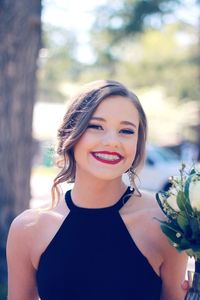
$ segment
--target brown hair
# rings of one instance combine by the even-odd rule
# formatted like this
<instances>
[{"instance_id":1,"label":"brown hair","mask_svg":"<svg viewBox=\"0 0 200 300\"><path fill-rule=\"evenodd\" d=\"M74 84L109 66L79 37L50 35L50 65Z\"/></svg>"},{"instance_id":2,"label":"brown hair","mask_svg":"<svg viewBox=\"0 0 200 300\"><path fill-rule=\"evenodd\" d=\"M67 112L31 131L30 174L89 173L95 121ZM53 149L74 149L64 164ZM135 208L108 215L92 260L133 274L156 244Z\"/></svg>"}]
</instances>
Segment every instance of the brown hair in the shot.
<instances>
[{"instance_id":1,"label":"brown hair","mask_svg":"<svg viewBox=\"0 0 200 300\"><path fill-rule=\"evenodd\" d=\"M74 182L75 178L76 165L73 150L74 146L85 131L92 116L98 106L104 99L114 95L119 96L123 96L129 98L137 110L139 115L139 124L138 135L139 137L137 145L136 155L130 170L133 175L133 182L138 170L144 162L145 152L145 148L147 133L147 123L144 111L136 95L119 82L110 80L98 80L85 85L83 87L79 93L73 98L64 117L63 121L58 131L58 145L57 149L58 159L57 163L62 169L55 179L52 188L52 207L57 204L60 194L58 186L61 182L66 182L70 183Z\"/></svg>"}]
</instances>

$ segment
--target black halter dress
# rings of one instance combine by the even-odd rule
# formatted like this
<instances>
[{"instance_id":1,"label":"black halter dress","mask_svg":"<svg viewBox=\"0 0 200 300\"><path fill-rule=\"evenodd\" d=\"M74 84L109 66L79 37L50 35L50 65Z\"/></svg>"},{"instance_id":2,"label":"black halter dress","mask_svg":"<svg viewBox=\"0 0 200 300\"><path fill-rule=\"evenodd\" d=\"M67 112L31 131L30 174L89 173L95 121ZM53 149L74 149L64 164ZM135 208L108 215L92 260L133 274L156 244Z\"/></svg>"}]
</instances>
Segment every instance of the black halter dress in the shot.
<instances>
[{"instance_id":1,"label":"black halter dress","mask_svg":"<svg viewBox=\"0 0 200 300\"><path fill-rule=\"evenodd\" d=\"M141 253L135 244L126 227L120 215L119 210L130 197L132 192L129 187L119 200L114 205L103 208L85 208L76 206L71 199L71 191L67 191L65 195L66 203L70 211L56 234L44 252L41 256L36 276L38 291L41 300L159 300L161 291L161 279L154 271L148 261Z\"/></svg>"}]
</instances>

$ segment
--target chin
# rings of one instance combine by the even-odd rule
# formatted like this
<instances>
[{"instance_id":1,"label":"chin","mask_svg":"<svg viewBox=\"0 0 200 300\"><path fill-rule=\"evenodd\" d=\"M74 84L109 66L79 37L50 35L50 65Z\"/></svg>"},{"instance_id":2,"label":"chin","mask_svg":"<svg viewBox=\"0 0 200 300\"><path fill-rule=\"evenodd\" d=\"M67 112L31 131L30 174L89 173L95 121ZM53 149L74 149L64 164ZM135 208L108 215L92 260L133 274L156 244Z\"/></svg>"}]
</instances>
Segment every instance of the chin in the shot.
<instances>
[{"instance_id":1,"label":"chin","mask_svg":"<svg viewBox=\"0 0 200 300\"><path fill-rule=\"evenodd\" d=\"M95 179L102 180L111 181L117 179L122 178L123 173L124 173L127 171L128 167L118 168L112 169L106 168L102 168L98 166L93 166L92 168L88 168L88 166L85 166L85 168L77 168L77 175L79 174L81 178L91 180Z\"/></svg>"},{"instance_id":2,"label":"chin","mask_svg":"<svg viewBox=\"0 0 200 300\"><path fill-rule=\"evenodd\" d=\"M122 178L122 174L121 173L109 174L109 172L106 172L106 175L105 172L101 173L103 174L98 173L100 174L95 173L97 174L92 174L92 176L96 178L96 179L108 181L116 180L117 179Z\"/></svg>"}]
</instances>

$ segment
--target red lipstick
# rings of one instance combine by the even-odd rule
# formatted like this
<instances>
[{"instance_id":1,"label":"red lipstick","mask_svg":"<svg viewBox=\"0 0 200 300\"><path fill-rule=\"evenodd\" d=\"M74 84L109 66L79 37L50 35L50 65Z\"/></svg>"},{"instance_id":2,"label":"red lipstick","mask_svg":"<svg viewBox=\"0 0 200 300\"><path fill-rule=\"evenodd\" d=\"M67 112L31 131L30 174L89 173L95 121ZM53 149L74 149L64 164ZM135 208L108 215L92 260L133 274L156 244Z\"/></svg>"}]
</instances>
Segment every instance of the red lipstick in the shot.
<instances>
[{"instance_id":1,"label":"red lipstick","mask_svg":"<svg viewBox=\"0 0 200 300\"><path fill-rule=\"evenodd\" d=\"M99 151L97 152L93 152L91 153L95 159L103 163L110 164L118 164L123 158L120 153L114 152L103 151Z\"/></svg>"}]
</instances>

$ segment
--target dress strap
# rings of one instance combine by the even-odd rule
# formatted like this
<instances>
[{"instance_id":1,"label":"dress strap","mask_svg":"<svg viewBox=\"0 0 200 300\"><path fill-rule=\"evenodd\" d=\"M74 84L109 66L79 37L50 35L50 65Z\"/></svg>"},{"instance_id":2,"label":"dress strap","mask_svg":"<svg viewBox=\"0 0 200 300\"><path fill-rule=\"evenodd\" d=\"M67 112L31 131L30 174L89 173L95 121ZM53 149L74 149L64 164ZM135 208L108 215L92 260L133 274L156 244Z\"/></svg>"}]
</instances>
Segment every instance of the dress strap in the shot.
<instances>
[{"instance_id":1,"label":"dress strap","mask_svg":"<svg viewBox=\"0 0 200 300\"><path fill-rule=\"evenodd\" d=\"M118 211L119 211L130 198L134 192L134 189L132 189L129 187L128 187L125 192L121 197L113 206L114 209Z\"/></svg>"}]
</instances>

